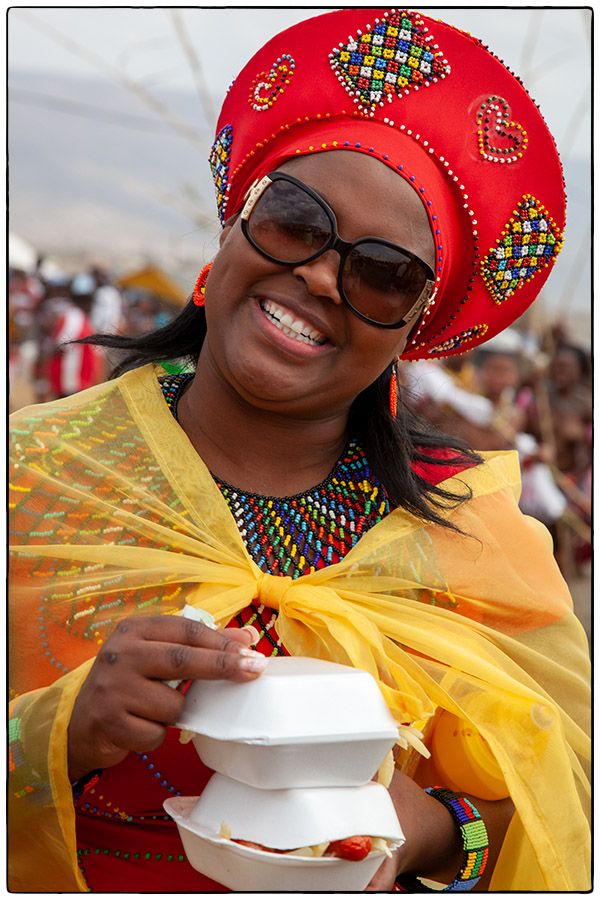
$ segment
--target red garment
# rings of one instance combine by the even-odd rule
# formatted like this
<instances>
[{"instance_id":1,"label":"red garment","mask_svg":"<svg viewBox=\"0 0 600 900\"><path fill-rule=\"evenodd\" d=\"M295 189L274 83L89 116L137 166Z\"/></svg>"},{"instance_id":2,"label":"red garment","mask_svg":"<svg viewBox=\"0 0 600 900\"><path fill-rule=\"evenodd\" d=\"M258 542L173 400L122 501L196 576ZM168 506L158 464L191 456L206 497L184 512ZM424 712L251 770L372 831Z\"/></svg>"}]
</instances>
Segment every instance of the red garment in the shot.
<instances>
[{"instance_id":1,"label":"red garment","mask_svg":"<svg viewBox=\"0 0 600 900\"><path fill-rule=\"evenodd\" d=\"M96 783L91 785L76 802L77 839L80 868L90 888L96 892L132 891L139 892L224 892L228 890L194 870L187 860L175 824L165 813L162 806L164 800L175 795L198 796L213 773L200 760L192 744L179 744L179 730L170 728L161 747L150 753L130 753L122 763L104 770ZM414 469L434 485L466 468L458 467L415 464ZM267 657L273 654L273 643L264 635L256 646ZM443 459L451 456L453 451L442 449L430 453ZM251 605L240 616L245 623L256 611ZM267 622L274 611L265 609L263 619ZM238 627L238 621L234 618L228 625ZM276 640L275 628L270 628L271 636Z\"/></svg>"},{"instance_id":2,"label":"red garment","mask_svg":"<svg viewBox=\"0 0 600 900\"><path fill-rule=\"evenodd\" d=\"M412 462L412 468L415 473L433 485L436 485L458 473L472 467L473 463L461 466L453 465L440 465L432 463L428 463ZM441 448L434 450L430 449L426 451L427 455L436 457L439 459L449 459L456 455L455 451L448 448Z\"/></svg>"},{"instance_id":3,"label":"red garment","mask_svg":"<svg viewBox=\"0 0 600 900\"><path fill-rule=\"evenodd\" d=\"M66 397L93 386L102 380L102 351L98 347L85 344L73 344L69 342L90 336L93 332L88 318L79 307L65 303L60 310L52 329L52 336L56 349L48 364L48 377L52 391L57 398Z\"/></svg>"}]
</instances>

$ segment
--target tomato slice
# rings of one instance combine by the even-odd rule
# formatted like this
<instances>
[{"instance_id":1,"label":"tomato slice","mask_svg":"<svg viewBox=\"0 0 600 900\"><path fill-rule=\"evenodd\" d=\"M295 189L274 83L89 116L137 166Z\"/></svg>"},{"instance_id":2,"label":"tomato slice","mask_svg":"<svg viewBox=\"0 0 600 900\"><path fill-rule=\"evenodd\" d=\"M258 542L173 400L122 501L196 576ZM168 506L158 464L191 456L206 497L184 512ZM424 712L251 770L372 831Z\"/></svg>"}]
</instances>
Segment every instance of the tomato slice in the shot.
<instances>
[{"instance_id":1,"label":"tomato slice","mask_svg":"<svg viewBox=\"0 0 600 900\"><path fill-rule=\"evenodd\" d=\"M353 836L340 840L331 842L326 852L326 855L332 855L347 860L358 861L364 859L371 852L372 846L371 836Z\"/></svg>"},{"instance_id":2,"label":"tomato slice","mask_svg":"<svg viewBox=\"0 0 600 900\"><path fill-rule=\"evenodd\" d=\"M372 841L370 836L352 836L347 838L331 842L328 847L325 853L326 856L334 856L345 860L354 861L359 861L367 857L372 848ZM284 854L288 851L266 847L255 842L239 839L231 839L236 843L248 847L266 852L280 854Z\"/></svg>"}]
</instances>

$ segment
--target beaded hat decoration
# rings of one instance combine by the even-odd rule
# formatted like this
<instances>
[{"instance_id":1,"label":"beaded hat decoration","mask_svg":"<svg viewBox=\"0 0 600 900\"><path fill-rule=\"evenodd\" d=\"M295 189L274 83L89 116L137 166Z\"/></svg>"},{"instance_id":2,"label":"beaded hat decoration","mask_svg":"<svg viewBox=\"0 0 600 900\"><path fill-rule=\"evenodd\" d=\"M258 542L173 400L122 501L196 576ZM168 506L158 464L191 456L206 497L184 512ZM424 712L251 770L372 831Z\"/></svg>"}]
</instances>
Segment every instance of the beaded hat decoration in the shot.
<instances>
[{"instance_id":1,"label":"beaded hat decoration","mask_svg":"<svg viewBox=\"0 0 600 900\"><path fill-rule=\"evenodd\" d=\"M224 222L225 210L227 203L227 189L229 173L230 155L232 140L232 126L225 125L218 133L212 146L209 158L209 163L215 188L218 214L222 224Z\"/></svg>"},{"instance_id":2,"label":"beaded hat decoration","mask_svg":"<svg viewBox=\"0 0 600 900\"><path fill-rule=\"evenodd\" d=\"M249 102L255 111L265 111L269 109L285 89L294 73L295 65L294 60L288 54L284 54L274 62L269 72L260 73L255 80L250 89Z\"/></svg>"},{"instance_id":3,"label":"beaded hat decoration","mask_svg":"<svg viewBox=\"0 0 600 900\"><path fill-rule=\"evenodd\" d=\"M470 350L506 328L524 312L538 295L561 249L565 218L564 179L554 141L538 109L519 80L478 39L449 25L411 11L351 8L313 17L274 36L245 66L230 88L221 110L211 160L222 221L242 208L245 195L253 182L297 155L344 150L366 154L391 168L415 189L427 213L436 247L436 286L430 302L401 359L442 357Z\"/></svg>"}]
</instances>

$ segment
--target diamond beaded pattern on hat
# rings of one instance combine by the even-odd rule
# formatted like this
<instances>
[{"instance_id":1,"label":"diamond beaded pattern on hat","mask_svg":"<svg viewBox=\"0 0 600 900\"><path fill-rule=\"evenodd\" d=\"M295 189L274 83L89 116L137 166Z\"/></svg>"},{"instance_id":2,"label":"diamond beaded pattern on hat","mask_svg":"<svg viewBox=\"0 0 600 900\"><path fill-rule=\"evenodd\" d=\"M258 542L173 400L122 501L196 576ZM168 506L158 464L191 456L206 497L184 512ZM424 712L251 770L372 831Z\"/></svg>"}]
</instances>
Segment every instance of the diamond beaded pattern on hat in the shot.
<instances>
[{"instance_id":1,"label":"diamond beaded pattern on hat","mask_svg":"<svg viewBox=\"0 0 600 900\"><path fill-rule=\"evenodd\" d=\"M407 180L417 192L428 215L436 249L436 286L430 304L402 356L403 360L445 356L473 348L506 328L528 308L541 289L561 248L565 217L564 180L554 141L538 109L518 79L479 40L451 26L411 11L351 8L317 16L289 28L270 40L244 67L229 90L218 121L216 145L211 156L221 216L240 210L246 192L253 182L294 156L341 149L371 155ZM369 202L366 190L355 202Z\"/></svg>"}]
</instances>

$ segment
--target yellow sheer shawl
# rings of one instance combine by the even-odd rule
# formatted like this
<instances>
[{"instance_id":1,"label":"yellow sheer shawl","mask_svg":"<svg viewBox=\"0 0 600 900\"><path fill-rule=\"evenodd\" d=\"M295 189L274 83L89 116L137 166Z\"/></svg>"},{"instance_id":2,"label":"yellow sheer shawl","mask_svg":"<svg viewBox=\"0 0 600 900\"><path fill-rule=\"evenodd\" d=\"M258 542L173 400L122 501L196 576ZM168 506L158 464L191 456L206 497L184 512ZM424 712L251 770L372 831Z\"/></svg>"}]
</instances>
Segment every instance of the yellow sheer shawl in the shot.
<instances>
[{"instance_id":1,"label":"yellow sheer shawl","mask_svg":"<svg viewBox=\"0 0 600 900\"><path fill-rule=\"evenodd\" d=\"M370 671L399 723L430 724L427 737L448 786L483 796L511 796L517 809L492 880L491 890L585 891L590 885L589 832L586 816L589 787L583 766L591 758L586 730L589 716L587 644L554 561L546 531L518 510L519 468L513 454L488 454L485 463L445 483L449 489L469 485L474 497L446 515L466 536L423 523L401 510L395 511L364 536L341 563L294 581L262 574L248 555L227 506L211 476L163 402L154 368L149 366L68 399L22 410L12 417L13 463L10 476L11 537L11 612L10 827L9 858L12 890L86 890L77 868L73 804L66 769L66 731L72 706L99 646L121 616L177 612L186 603L206 608L223 626L256 596L279 611L277 630L290 653L330 659ZM459 723L464 733L477 735L479 751L468 763L449 741L434 740L444 722Z\"/></svg>"}]
</instances>

